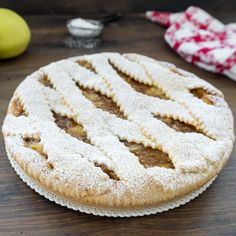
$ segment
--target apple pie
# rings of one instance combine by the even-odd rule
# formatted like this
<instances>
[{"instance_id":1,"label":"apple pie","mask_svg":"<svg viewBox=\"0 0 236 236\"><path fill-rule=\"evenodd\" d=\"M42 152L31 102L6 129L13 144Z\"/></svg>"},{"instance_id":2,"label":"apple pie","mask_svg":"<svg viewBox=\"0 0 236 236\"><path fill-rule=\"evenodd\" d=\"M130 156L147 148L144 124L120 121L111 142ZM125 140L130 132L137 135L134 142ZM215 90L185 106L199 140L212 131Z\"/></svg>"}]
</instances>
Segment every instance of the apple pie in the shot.
<instances>
[{"instance_id":1,"label":"apple pie","mask_svg":"<svg viewBox=\"0 0 236 236\"><path fill-rule=\"evenodd\" d=\"M61 197L84 205L104 208L125 209L136 209L159 205L182 197L201 187L218 174L224 166L230 155L234 139L232 114L221 92L210 84L193 74L180 69L169 63L158 61L148 57L136 54L101 53L71 58L52 63L40 69L27 77L17 88L10 102L7 114L2 128L9 159L13 159L17 163L24 173L31 177L35 182L47 190Z\"/></svg>"}]
</instances>

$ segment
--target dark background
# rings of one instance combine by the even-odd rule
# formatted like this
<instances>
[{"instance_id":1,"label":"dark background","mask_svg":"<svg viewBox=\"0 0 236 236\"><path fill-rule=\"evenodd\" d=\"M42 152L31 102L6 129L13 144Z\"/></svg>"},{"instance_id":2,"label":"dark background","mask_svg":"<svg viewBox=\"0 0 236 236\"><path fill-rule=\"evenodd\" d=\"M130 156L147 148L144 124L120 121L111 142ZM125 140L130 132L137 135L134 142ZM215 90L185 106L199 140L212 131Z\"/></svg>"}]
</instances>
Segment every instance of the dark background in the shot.
<instances>
[{"instance_id":1,"label":"dark background","mask_svg":"<svg viewBox=\"0 0 236 236\"><path fill-rule=\"evenodd\" d=\"M211 1L203 0L196 1L182 0L181 1L175 0L166 0L162 1L148 0L81 0L59 0L53 1L47 0L0 0L0 7L9 8L16 11L21 14L25 14L29 15L34 14L70 14L103 13L112 12L116 11L127 12L143 12L152 9L156 10L177 11L181 11L192 5L198 6L208 11L213 12L236 12L236 0L209 0Z\"/></svg>"}]
</instances>

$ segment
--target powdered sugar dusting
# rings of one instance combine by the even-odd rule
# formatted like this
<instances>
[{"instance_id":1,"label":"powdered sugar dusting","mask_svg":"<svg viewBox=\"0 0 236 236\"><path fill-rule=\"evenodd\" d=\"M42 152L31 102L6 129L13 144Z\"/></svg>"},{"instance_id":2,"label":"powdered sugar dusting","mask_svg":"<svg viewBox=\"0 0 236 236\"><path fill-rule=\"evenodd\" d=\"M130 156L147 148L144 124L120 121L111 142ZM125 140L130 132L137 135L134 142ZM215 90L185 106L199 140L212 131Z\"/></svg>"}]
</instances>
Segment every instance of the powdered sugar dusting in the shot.
<instances>
[{"instance_id":1,"label":"powdered sugar dusting","mask_svg":"<svg viewBox=\"0 0 236 236\"><path fill-rule=\"evenodd\" d=\"M76 58L58 61L42 68L25 79L17 89L14 95L22 102L27 115L16 117L10 113L6 116L3 127L3 131L7 148L10 154L15 157L17 162L33 170L32 176L40 175L46 182L52 179L57 183L67 186L75 196L86 196L109 194L121 200L124 193L130 192L133 198L139 194L149 190L149 185L156 186L167 191L176 191L187 185L191 185L198 182L216 168L221 168L223 162L229 155L227 150L231 150L234 137L233 132L233 120L231 112L224 100L221 92L211 85L192 74L179 69L168 63L160 62L150 58L135 54L102 53L85 56L81 58L92 64L97 73L94 73L76 63ZM168 154L174 165L175 169L170 169L157 167L147 168L140 164L137 158L120 140L138 143L159 149ZM85 88L93 89L110 98L117 103L128 119L121 119L115 115L98 108L89 100L85 97L76 83ZM75 120L83 126L89 140L89 144L74 138L58 127L55 123L52 111ZM117 69L139 82L160 88L170 99L166 100L155 97L151 97L136 91L114 71L111 62ZM156 119L153 115L158 115L175 118L203 129L203 134L177 132L160 120ZM43 159L37 151L24 146L23 137L39 137L44 151L47 155L47 160ZM189 91L195 88L203 88L212 94L213 105L206 104L201 100L193 96ZM119 177L119 181L113 180L94 163L105 165ZM43 86L39 81L45 74L52 85L53 89ZM47 167L48 163L52 164L54 168L50 170Z\"/></svg>"}]
</instances>

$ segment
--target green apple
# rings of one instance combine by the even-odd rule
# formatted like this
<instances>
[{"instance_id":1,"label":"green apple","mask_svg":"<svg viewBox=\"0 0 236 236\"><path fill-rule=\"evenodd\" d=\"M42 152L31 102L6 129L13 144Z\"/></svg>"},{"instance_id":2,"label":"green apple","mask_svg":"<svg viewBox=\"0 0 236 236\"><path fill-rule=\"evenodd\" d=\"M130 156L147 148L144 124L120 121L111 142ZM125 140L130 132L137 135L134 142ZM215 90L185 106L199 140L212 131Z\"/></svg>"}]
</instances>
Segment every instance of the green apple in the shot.
<instances>
[{"instance_id":1,"label":"green apple","mask_svg":"<svg viewBox=\"0 0 236 236\"><path fill-rule=\"evenodd\" d=\"M0 8L0 59L2 59L11 58L19 55L25 51L30 41L31 35L30 30L27 24L23 18L15 12L11 10L3 8Z\"/></svg>"}]
</instances>

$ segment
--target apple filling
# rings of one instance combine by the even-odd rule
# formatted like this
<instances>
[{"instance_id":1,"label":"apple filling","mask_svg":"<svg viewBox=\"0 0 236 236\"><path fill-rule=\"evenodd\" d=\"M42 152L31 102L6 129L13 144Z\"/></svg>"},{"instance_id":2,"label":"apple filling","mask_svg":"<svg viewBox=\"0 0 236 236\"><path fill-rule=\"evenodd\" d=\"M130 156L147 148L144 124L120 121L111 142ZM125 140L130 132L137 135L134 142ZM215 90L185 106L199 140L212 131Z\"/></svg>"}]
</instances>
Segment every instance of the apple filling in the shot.
<instances>
[{"instance_id":1,"label":"apple filling","mask_svg":"<svg viewBox=\"0 0 236 236\"><path fill-rule=\"evenodd\" d=\"M74 137L84 142L89 143L91 142L87 139L87 135L82 125L77 123L71 118L69 118L65 116L63 116L54 112L53 113L55 120L55 122L59 128L63 129L64 130L69 134Z\"/></svg>"},{"instance_id":2,"label":"apple filling","mask_svg":"<svg viewBox=\"0 0 236 236\"><path fill-rule=\"evenodd\" d=\"M40 143L40 139L36 138L31 138L27 137L23 139L24 141L24 146L32 149L39 153L43 158L47 160L48 158L47 154L45 153L43 149L43 145Z\"/></svg>"},{"instance_id":3,"label":"apple filling","mask_svg":"<svg viewBox=\"0 0 236 236\"><path fill-rule=\"evenodd\" d=\"M209 95L214 95L212 94L211 94L202 88L193 88L195 89L191 89L190 92L196 97L200 99L204 102L210 105L213 105L214 103L211 99L210 101Z\"/></svg>"},{"instance_id":4,"label":"apple filling","mask_svg":"<svg viewBox=\"0 0 236 236\"><path fill-rule=\"evenodd\" d=\"M168 155L160 150L151 148L152 147L146 147L142 144L138 144L133 142L122 141L129 149L129 151L136 155L139 159L139 162L146 168L154 167L157 166L167 168L174 168L173 164Z\"/></svg>"},{"instance_id":5,"label":"apple filling","mask_svg":"<svg viewBox=\"0 0 236 236\"><path fill-rule=\"evenodd\" d=\"M101 94L101 93L96 91L92 89L90 89L79 87L82 91L83 95L93 103L96 107L109 112L123 119L127 119L126 118L123 113L120 109L118 105L110 98L106 96Z\"/></svg>"},{"instance_id":6,"label":"apple filling","mask_svg":"<svg viewBox=\"0 0 236 236\"><path fill-rule=\"evenodd\" d=\"M109 177L110 178L117 181L121 180L119 178L114 171L109 169L106 165L102 164L99 164L95 162L94 164L96 167L100 167L102 171L108 175Z\"/></svg>"},{"instance_id":7,"label":"apple filling","mask_svg":"<svg viewBox=\"0 0 236 236\"><path fill-rule=\"evenodd\" d=\"M156 118L161 120L162 121L171 128L172 128L179 132L196 132L200 133L200 131L196 129L196 127L190 124L188 124L184 122L167 117L161 117L157 115L156 117L155 115Z\"/></svg>"},{"instance_id":8,"label":"apple filling","mask_svg":"<svg viewBox=\"0 0 236 236\"><path fill-rule=\"evenodd\" d=\"M27 115L23 106L22 101L21 103L20 99L16 98L18 99L14 99L9 109L10 110L9 112L13 114L13 115L18 117L19 116L25 116Z\"/></svg>"},{"instance_id":9,"label":"apple filling","mask_svg":"<svg viewBox=\"0 0 236 236\"><path fill-rule=\"evenodd\" d=\"M123 119L127 119L126 118L123 113L120 109L118 105L110 98L105 95L102 95L101 93L89 88L84 88L77 83L77 85L80 89L85 97L91 101L96 107L114 114ZM81 61L77 61L78 64L95 73L97 73L92 65L92 64L87 61L83 60L79 60Z\"/></svg>"},{"instance_id":10,"label":"apple filling","mask_svg":"<svg viewBox=\"0 0 236 236\"><path fill-rule=\"evenodd\" d=\"M122 72L112 64L110 63L113 68L119 75L121 77L128 83L130 84L132 88L138 92L151 96L158 97L162 99L169 99L166 96L159 88L152 86L144 84L133 79L128 75Z\"/></svg>"},{"instance_id":11,"label":"apple filling","mask_svg":"<svg viewBox=\"0 0 236 236\"><path fill-rule=\"evenodd\" d=\"M92 64L85 60L80 60L76 62L78 63L78 64L83 67L95 73L96 73L96 72L93 66L92 65Z\"/></svg>"},{"instance_id":12,"label":"apple filling","mask_svg":"<svg viewBox=\"0 0 236 236\"><path fill-rule=\"evenodd\" d=\"M53 86L51 82L49 80L47 76L48 75L44 75L39 81L41 83L45 86L51 88L53 88Z\"/></svg>"}]
</instances>

